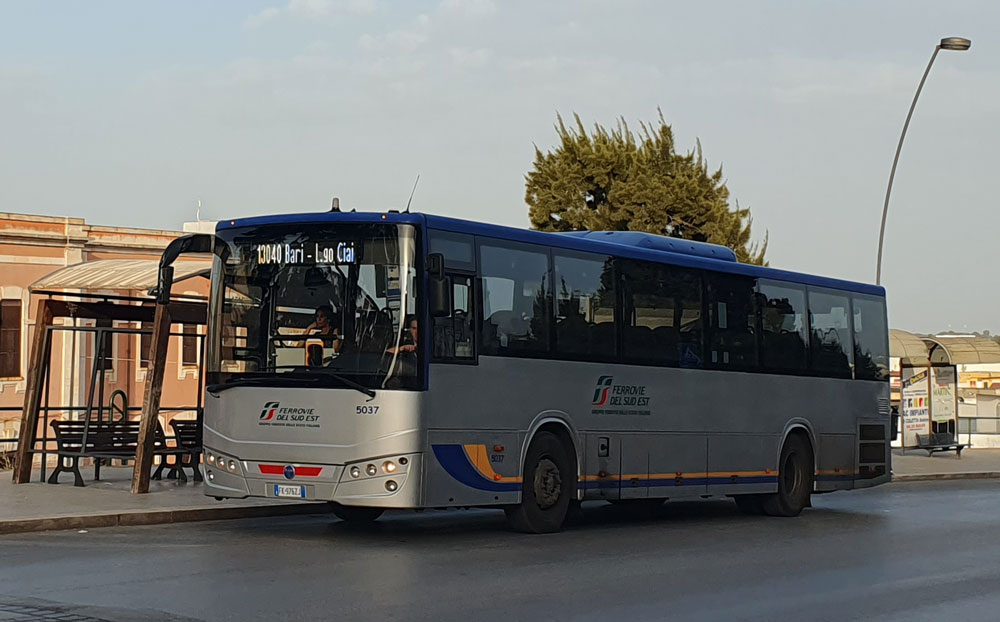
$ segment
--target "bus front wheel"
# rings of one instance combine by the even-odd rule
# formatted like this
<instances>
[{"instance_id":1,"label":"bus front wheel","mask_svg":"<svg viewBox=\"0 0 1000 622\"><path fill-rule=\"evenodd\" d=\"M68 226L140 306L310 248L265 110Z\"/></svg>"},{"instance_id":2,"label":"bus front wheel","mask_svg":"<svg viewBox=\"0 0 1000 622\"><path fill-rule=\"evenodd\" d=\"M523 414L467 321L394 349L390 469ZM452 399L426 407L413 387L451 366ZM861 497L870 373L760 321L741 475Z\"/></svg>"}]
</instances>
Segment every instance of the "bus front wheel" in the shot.
<instances>
[{"instance_id":1,"label":"bus front wheel","mask_svg":"<svg viewBox=\"0 0 1000 622\"><path fill-rule=\"evenodd\" d=\"M332 510L335 516L346 522L356 524L373 522L379 518L384 511L382 508L351 506L346 506L338 504L333 504Z\"/></svg>"},{"instance_id":2,"label":"bus front wheel","mask_svg":"<svg viewBox=\"0 0 1000 622\"><path fill-rule=\"evenodd\" d=\"M761 508L765 514L772 516L792 517L798 515L802 509L808 506L813 487L813 458L811 449L807 441L801 435L793 434L787 438L780 455L777 493L767 495L762 498Z\"/></svg>"},{"instance_id":3,"label":"bus front wheel","mask_svg":"<svg viewBox=\"0 0 1000 622\"><path fill-rule=\"evenodd\" d=\"M563 527L576 483L576 474L571 451L561 439L553 433L542 431L536 435L528 449L524 465L521 504L504 509L508 523L514 530L529 533L551 533L559 531Z\"/></svg>"}]
</instances>

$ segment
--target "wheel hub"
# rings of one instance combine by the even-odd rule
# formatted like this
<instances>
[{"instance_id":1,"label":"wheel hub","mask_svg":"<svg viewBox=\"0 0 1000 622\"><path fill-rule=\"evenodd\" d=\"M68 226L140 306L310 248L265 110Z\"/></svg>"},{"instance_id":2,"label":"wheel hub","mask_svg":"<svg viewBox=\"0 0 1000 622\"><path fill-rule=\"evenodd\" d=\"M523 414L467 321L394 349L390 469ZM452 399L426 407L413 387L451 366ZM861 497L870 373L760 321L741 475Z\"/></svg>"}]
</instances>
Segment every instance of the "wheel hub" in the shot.
<instances>
[{"instance_id":1,"label":"wheel hub","mask_svg":"<svg viewBox=\"0 0 1000 622\"><path fill-rule=\"evenodd\" d=\"M546 509L555 505L559 498L561 491L561 476L558 467L553 461L548 458L542 458L535 469L533 486L535 499L538 506L542 509Z\"/></svg>"}]
</instances>

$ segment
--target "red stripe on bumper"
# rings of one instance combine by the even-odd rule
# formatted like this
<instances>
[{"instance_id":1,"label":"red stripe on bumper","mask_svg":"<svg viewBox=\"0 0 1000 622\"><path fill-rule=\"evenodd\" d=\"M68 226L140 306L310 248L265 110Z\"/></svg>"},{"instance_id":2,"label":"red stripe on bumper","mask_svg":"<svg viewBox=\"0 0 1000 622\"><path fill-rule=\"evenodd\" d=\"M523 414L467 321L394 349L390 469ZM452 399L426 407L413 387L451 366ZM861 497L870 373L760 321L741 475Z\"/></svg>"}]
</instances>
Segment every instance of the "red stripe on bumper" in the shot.
<instances>
[{"instance_id":1,"label":"red stripe on bumper","mask_svg":"<svg viewBox=\"0 0 1000 622\"><path fill-rule=\"evenodd\" d=\"M305 477L315 477L319 476L322 470L322 467L300 466L302 467L295 467L295 475ZM262 474L271 475L283 475L285 467L284 465L273 465L261 464L257 466Z\"/></svg>"}]
</instances>

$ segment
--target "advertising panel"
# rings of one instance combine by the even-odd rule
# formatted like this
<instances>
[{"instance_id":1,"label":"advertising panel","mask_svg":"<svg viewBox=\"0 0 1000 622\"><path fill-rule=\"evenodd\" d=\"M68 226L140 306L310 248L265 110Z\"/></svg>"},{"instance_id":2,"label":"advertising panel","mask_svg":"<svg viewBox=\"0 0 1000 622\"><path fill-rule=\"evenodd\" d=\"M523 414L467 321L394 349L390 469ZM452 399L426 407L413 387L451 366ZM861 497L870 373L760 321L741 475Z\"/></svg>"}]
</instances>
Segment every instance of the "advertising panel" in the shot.
<instances>
[{"instance_id":1,"label":"advertising panel","mask_svg":"<svg viewBox=\"0 0 1000 622\"><path fill-rule=\"evenodd\" d=\"M930 434L929 372L927 368L902 368L902 391L901 395L903 426L903 447L909 447L918 445L917 434Z\"/></svg>"},{"instance_id":2,"label":"advertising panel","mask_svg":"<svg viewBox=\"0 0 1000 622\"><path fill-rule=\"evenodd\" d=\"M956 370L953 366L947 367L931 367L931 417L933 422L945 422L956 418L957 391Z\"/></svg>"}]
</instances>

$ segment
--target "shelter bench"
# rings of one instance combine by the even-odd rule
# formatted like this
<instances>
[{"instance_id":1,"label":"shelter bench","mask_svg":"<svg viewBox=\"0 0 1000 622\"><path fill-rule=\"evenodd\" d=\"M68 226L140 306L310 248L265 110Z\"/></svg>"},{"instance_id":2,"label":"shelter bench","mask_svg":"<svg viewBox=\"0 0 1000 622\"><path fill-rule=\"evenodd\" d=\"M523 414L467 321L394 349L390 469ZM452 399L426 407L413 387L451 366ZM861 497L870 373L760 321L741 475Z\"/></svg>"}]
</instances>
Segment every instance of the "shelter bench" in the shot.
<instances>
[{"instance_id":1,"label":"shelter bench","mask_svg":"<svg viewBox=\"0 0 1000 622\"><path fill-rule=\"evenodd\" d=\"M124 460L135 459L138 445L140 423L127 421L91 421L88 426L86 421L52 421L51 425L55 434L57 446L57 466L48 479L48 483L57 485L61 472L72 472L74 476L74 486L81 487L85 486L79 467L79 459L84 458L94 458L94 480L99 481L102 460L120 459ZM189 455L189 451L181 447L168 447L162 427L157 423L154 435L154 455L162 456L165 463L167 456ZM180 470L180 479L186 482L186 477Z\"/></svg>"},{"instance_id":2,"label":"shelter bench","mask_svg":"<svg viewBox=\"0 0 1000 622\"><path fill-rule=\"evenodd\" d=\"M202 427L197 420L172 419L169 424L173 432L177 448L184 451L175 453L173 463L167 463L166 459L160 464L154 474L152 479L159 479L164 468L169 468L167 479L178 477L182 481L187 481L183 469L191 468L193 472L193 478L195 482L202 482L203 478L200 471L200 460L202 452Z\"/></svg>"},{"instance_id":3,"label":"shelter bench","mask_svg":"<svg viewBox=\"0 0 1000 622\"><path fill-rule=\"evenodd\" d=\"M967 445L956 442L952 433L934 433L926 435L918 434L917 439L918 443L916 448L927 450L930 457L934 452L941 452L954 450L959 458L961 457L961 452Z\"/></svg>"}]
</instances>

